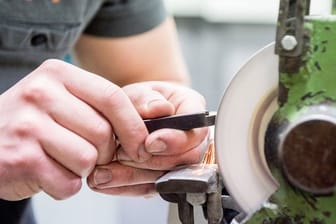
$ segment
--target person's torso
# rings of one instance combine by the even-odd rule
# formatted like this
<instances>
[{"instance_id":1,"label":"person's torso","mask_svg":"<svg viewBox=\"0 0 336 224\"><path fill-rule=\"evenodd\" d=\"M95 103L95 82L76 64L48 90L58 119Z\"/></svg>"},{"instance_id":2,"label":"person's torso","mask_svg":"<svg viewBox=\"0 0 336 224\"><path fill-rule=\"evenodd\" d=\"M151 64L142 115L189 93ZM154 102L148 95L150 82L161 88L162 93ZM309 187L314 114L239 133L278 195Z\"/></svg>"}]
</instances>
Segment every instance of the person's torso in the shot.
<instances>
[{"instance_id":1,"label":"person's torso","mask_svg":"<svg viewBox=\"0 0 336 224\"><path fill-rule=\"evenodd\" d=\"M12 0L0 0L0 92L2 92L45 60L49 58L54 58L63 59L73 46L87 24L92 18L102 4L103 0Z\"/></svg>"}]
</instances>

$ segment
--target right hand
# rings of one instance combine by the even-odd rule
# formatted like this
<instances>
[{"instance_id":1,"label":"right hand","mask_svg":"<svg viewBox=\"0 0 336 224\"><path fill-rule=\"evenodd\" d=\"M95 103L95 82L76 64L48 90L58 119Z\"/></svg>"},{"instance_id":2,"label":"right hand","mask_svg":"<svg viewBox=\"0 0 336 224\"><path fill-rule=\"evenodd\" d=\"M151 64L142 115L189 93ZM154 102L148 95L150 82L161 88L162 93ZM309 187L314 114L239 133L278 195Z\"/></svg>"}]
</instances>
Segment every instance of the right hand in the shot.
<instances>
[{"instance_id":1,"label":"right hand","mask_svg":"<svg viewBox=\"0 0 336 224\"><path fill-rule=\"evenodd\" d=\"M134 161L124 150L122 144L117 153L117 160L107 164L97 166L96 168L88 178L88 185L94 191L111 195L126 195L130 196L141 195L146 195L154 193L155 188L154 183L159 177L168 171L174 169L178 166L199 163L202 159L208 143L208 127L203 127L185 131L174 129L165 128L157 130L148 135L145 141L146 150L152 154L152 157L143 162ZM205 111L206 105L204 97L197 92L187 87L172 83L159 81L148 81L144 82L131 84L123 87L123 89L133 103L142 118L147 119L180 114L196 113L201 111Z\"/></svg>"},{"instance_id":2,"label":"right hand","mask_svg":"<svg viewBox=\"0 0 336 224\"><path fill-rule=\"evenodd\" d=\"M113 133L118 136L118 140L123 146L129 155L136 161L145 161L150 157L150 153L145 152L143 144L148 132L141 118L124 92L116 85L98 76L80 69L74 66L58 60L48 60L11 88L0 95L0 198L8 200L18 200L29 197L42 190L56 199L64 199L78 192L81 187L81 179L86 177L96 165L108 164L114 156L116 144Z\"/></svg>"}]
</instances>

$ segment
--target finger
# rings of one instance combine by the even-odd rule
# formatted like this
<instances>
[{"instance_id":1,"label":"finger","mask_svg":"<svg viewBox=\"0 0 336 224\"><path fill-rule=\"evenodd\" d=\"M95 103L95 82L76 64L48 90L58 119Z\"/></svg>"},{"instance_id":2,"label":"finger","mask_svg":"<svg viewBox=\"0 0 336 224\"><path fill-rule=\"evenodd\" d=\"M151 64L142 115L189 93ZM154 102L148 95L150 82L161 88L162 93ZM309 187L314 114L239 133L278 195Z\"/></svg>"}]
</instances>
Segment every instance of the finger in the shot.
<instances>
[{"instance_id":1,"label":"finger","mask_svg":"<svg viewBox=\"0 0 336 224\"><path fill-rule=\"evenodd\" d=\"M97 164L105 164L111 162L115 149L115 143L112 134L112 128L108 122L96 111L91 107L71 94L62 86L61 87L51 86L49 89L49 100L45 101L41 101L42 105L56 122L65 128L72 131L89 141L98 151ZM58 91L60 87L64 90L62 92Z\"/></svg>"},{"instance_id":2,"label":"finger","mask_svg":"<svg viewBox=\"0 0 336 224\"><path fill-rule=\"evenodd\" d=\"M153 90L150 86L146 85L131 84L122 88L131 100L137 111L138 111L142 118L146 119L151 118L166 116L172 115L175 111L174 107L162 94L157 91Z\"/></svg>"},{"instance_id":3,"label":"finger","mask_svg":"<svg viewBox=\"0 0 336 224\"><path fill-rule=\"evenodd\" d=\"M123 165L141 169L159 170L164 171L171 170L177 167L177 166L193 164L199 163L203 157L204 151L204 149L201 143L201 145L182 154L178 155L153 156L148 160L142 163L137 163L133 161L121 150L120 151L118 155L119 161Z\"/></svg>"},{"instance_id":4,"label":"finger","mask_svg":"<svg viewBox=\"0 0 336 224\"><path fill-rule=\"evenodd\" d=\"M43 118L40 119L45 119L45 122L43 122L44 128L40 130L49 130L47 131L41 131L38 133L40 143L45 152L51 157L68 169L79 176L85 177L91 172L94 167L96 163L97 157L97 152L94 146L84 139L80 137L74 133L66 129L54 122L50 120L48 122L49 117Z\"/></svg>"},{"instance_id":5,"label":"finger","mask_svg":"<svg viewBox=\"0 0 336 224\"><path fill-rule=\"evenodd\" d=\"M175 114L180 114L196 112L205 111L206 102L204 97L194 90L187 88L184 86L173 83L165 82L151 81L144 84L150 86L153 91L157 91L163 96L171 103L174 105L175 110Z\"/></svg>"},{"instance_id":6,"label":"finger","mask_svg":"<svg viewBox=\"0 0 336 224\"><path fill-rule=\"evenodd\" d=\"M195 111L200 111L204 110L205 104L204 98L196 92L190 89L169 83L155 82L145 82L144 85L133 84L126 87L124 89L135 104L141 106L137 106L138 110L145 107L148 112L149 108L147 102L153 97L164 98L171 106L176 107L176 114L181 113L189 113ZM161 155L168 155L179 154L189 150L197 146L204 139L207 134L207 128L199 128L185 132L166 129L156 131L148 136L145 143L146 150L152 154ZM142 91L136 91L137 87ZM171 108L171 110L175 110L175 108ZM147 105L142 107L141 105ZM160 115L164 116L166 115L162 114Z\"/></svg>"},{"instance_id":7,"label":"finger","mask_svg":"<svg viewBox=\"0 0 336 224\"><path fill-rule=\"evenodd\" d=\"M65 199L75 194L80 190L82 185L81 178L68 170L58 163L51 158L50 158L45 155L37 167L36 165L37 180L41 189L49 195L55 199Z\"/></svg>"},{"instance_id":8,"label":"finger","mask_svg":"<svg viewBox=\"0 0 336 224\"><path fill-rule=\"evenodd\" d=\"M92 188L92 190L96 191L97 192L110 195L127 196L143 196L152 195L156 194L155 187L156 186L152 183L148 183L150 184L146 184L132 185L128 186L114 187L103 189Z\"/></svg>"},{"instance_id":9,"label":"finger","mask_svg":"<svg viewBox=\"0 0 336 224\"><path fill-rule=\"evenodd\" d=\"M100 166L96 167L92 174L88 178L88 183L90 187L98 189L104 189L114 187L118 187L130 185L137 185L150 183L154 183L156 179L158 179L164 172L160 171L156 171L143 169L138 169L133 167L125 166L117 162L113 162L108 165Z\"/></svg>"},{"instance_id":10,"label":"finger","mask_svg":"<svg viewBox=\"0 0 336 224\"><path fill-rule=\"evenodd\" d=\"M61 80L67 90L102 113L110 122L120 142L132 158L136 161L143 161L149 158L151 155L145 151L143 144L145 138L148 133L143 121L139 114L137 112L129 99L122 89L116 85L101 77L85 71L74 66L57 60L49 60L40 67L41 72L52 74L56 79ZM70 74L77 74L75 75L68 75Z\"/></svg>"},{"instance_id":11,"label":"finger","mask_svg":"<svg viewBox=\"0 0 336 224\"><path fill-rule=\"evenodd\" d=\"M196 128L198 129L193 129L189 131L183 131L171 129L164 129L158 130L150 134L147 138L145 142L145 146L147 151L154 155L176 155L181 154L194 148L201 144L201 143L206 137L208 132L208 128Z\"/></svg>"}]
</instances>

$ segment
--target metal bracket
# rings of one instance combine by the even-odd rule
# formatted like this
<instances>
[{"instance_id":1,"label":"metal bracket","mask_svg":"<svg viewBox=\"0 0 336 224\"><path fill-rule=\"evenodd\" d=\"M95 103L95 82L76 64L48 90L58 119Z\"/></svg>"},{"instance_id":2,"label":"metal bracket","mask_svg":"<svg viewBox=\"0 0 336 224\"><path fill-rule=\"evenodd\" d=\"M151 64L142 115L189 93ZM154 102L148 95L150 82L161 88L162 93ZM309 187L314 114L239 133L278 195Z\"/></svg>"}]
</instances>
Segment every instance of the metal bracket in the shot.
<instances>
[{"instance_id":1,"label":"metal bracket","mask_svg":"<svg viewBox=\"0 0 336 224\"><path fill-rule=\"evenodd\" d=\"M302 55L304 46L304 16L309 14L310 0L281 0L280 3L278 18L277 30L276 34L275 53L281 56L296 57Z\"/></svg>"},{"instance_id":2,"label":"metal bracket","mask_svg":"<svg viewBox=\"0 0 336 224\"><path fill-rule=\"evenodd\" d=\"M202 206L204 214L209 224L213 224L226 223L223 219L223 207L222 190L223 186L218 173L218 166L215 164L193 164L195 165L186 166L170 172L158 179L155 184L156 185L156 189L164 200L178 204L178 209L180 221L184 224L194 224L193 206ZM230 207L233 207L233 201L227 199L226 197L225 202L230 202Z\"/></svg>"}]
</instances>

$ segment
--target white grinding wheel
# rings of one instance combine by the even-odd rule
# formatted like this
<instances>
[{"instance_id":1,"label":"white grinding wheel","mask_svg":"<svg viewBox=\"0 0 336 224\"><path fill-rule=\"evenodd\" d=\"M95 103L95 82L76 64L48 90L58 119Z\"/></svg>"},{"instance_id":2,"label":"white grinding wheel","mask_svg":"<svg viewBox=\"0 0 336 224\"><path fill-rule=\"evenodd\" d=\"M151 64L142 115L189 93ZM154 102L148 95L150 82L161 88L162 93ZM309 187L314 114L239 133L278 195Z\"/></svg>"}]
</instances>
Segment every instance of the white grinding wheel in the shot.
<instances>
[{"instance_id":1,"label":"white grinding wheel","mask_svg":"<svg viewBox=\"0 0 336 224\"><path fill-rule=\"evenodd\" d=\"M229 86L224 93L217 114L215 129L215 140L216 156L225 187L243 212L248 217L261 208L270 196L274 193L278 186L267 168L263 152L264 135L267 124L277 107L276 98L276 91L278 84L278 58L274 53L274 44L270 44L255 54L239 71L234 77Z\"/></svg>"}]
</instances>

